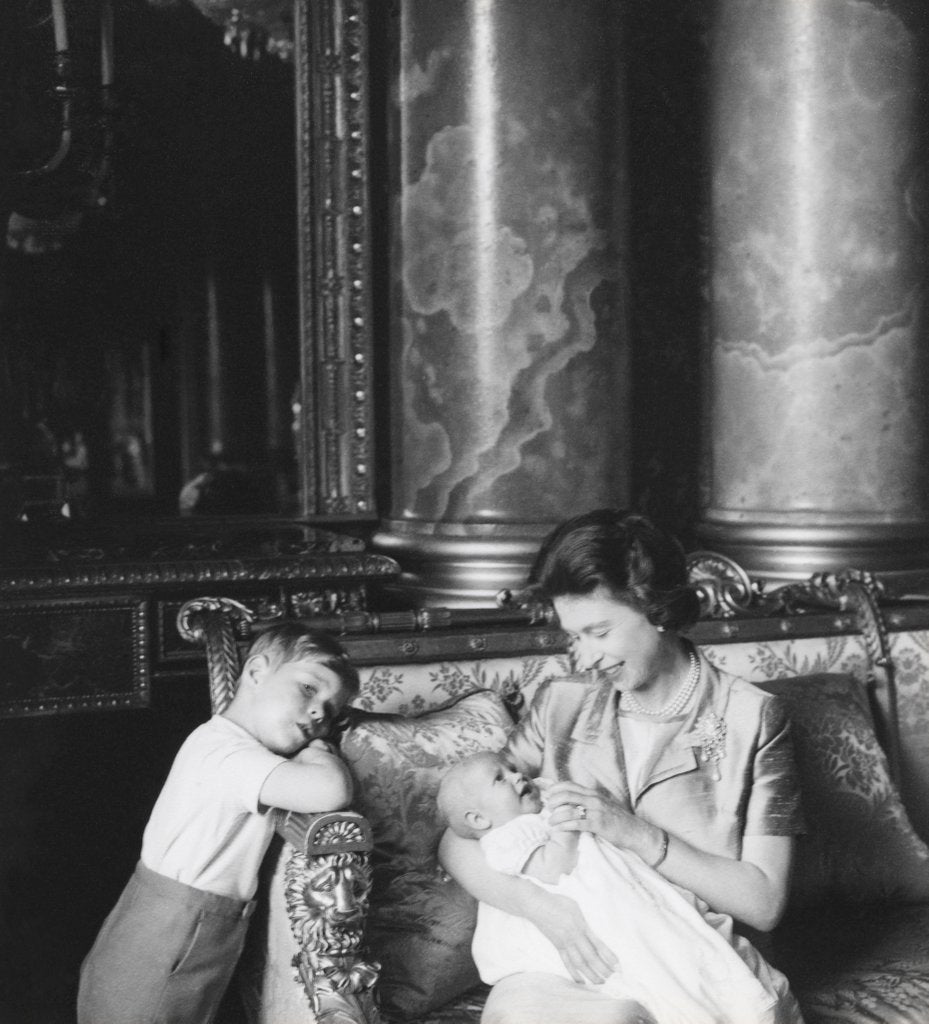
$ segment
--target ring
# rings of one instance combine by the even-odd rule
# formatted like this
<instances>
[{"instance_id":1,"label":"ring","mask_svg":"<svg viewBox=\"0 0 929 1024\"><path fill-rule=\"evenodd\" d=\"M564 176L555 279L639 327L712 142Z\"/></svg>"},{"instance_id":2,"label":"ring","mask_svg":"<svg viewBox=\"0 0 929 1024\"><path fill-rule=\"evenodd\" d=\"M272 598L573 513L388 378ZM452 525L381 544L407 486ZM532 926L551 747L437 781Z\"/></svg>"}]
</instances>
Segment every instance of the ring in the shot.
<instances>
[{"instance_id":1,"label":"ring","mask_svg":"<svg viewBox=\"0 0 929 1024\"><path fill-rule=\"evenodd\" d=\"M577 807L578 816L580 820L585 820L587 817L587 807L584 805L578 804Z\"/></svg>"}]
</instances>

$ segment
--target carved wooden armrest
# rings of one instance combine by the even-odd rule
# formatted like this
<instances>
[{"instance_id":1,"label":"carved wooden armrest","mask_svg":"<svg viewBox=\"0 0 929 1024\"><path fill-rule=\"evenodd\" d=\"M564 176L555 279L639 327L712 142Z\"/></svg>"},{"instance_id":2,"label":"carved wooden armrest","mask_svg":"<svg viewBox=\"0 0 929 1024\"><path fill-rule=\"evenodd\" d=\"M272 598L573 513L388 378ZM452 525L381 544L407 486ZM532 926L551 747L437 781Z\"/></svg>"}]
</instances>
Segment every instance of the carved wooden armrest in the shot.
<instances>
[{"instance_id":1,"label":"carved wooden armrest","mask_svg":"<svg viewBox=\"0 0 929 1024\"><path fill-rule=\"evenodd\" d=\"M363 945L365 924L372 881L370 857L373 844L370 826L365 818L351 810L310 815L291 812L281 816L276 830L292 848L285 870L285 900L290 926L300 951L292 959L298 981L302 983L319 1024L382 1024L373 993L381 965L365 959Z\"/></svg>"}]
</instances>

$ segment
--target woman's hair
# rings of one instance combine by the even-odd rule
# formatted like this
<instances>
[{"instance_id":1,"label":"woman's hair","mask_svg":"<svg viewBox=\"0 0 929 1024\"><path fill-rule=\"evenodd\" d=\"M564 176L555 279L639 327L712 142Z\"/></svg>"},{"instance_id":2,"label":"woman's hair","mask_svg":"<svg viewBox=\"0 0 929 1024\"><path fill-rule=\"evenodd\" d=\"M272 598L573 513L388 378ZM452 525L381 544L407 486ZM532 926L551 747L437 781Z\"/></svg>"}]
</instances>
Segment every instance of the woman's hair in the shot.
<instances>
[{"instance_id":1,"label":"woman's hair","mask_svg":"<svg viewBox=\"0 0 929 1024\"><path fill-rule=\"evenodd\" d=\"M329 668L339 676L350 700L358 695L360 682L357 670L338 641L328 633L308 627L295 619L275 623L261 632L252 643L246 656L263 655L276 666L306 659L317 661Z\"/></svg>"},{"instance_id":2,"label":"woman's hair","mask_svg":"<svg viewBox=\"0 0 929 1024\"><path fill-rule=\"evenodd\" d=\"M605 588L618 600L642 612L653 625L677 631L692 625L699 616L699 599L688 582L685 555L679 542L642 515L622 510L599 509L568 519L553 530L542 544L529 575L529 586L547 598L588 595L599 587Z\"/></svg>"}]
</instances>

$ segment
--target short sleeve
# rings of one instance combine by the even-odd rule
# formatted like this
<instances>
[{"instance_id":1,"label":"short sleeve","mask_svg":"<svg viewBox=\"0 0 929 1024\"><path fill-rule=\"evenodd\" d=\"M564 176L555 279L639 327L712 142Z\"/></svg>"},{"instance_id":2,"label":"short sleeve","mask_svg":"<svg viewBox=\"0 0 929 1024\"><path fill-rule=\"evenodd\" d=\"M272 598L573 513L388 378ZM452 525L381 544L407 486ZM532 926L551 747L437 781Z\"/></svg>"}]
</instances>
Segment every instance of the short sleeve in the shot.
<instances>
[{"instance_id":1,"label":"short sleeve","mask_svg":"<svg viewBox=\"0 0 929 1024\"><path fill-rule=\"evenodd\" d=\"M768 696L763 702L758 746L753 765L754 770L751 790L746 811L744 835L796 835L805 831L801 807L799 775L786 703L779 696Z\"/></svg>"},{"instance_id":2,"label":"short sleeve","mask_svg":"<svg viewBox=\"0 0 929 1024\"><path fill-rule=\"evenodd\" d=\"M549 839L549 831L541 814L524 814L482 836L480 843L486 861L490 867L505 874L516 875L520 873L532 854Z\"/></svg>"},{"instance_id":3,"label":"short sleeve","mask_svg":"<svg viewBox=\"0 0 929 1024\"><path fill-rule=\"evenodd\" d=\"M181 747L153 809L143 837L141 860L150 868L186 884L210 891L250 899L255 887L259 864L273 832L273 817L258 799L267 776L287 759L265 748L241 727L218 714L193 731Z\"/></svg>"},{"instance_id":4,"label":"short sleeve","mask_svg":"<svg viewBox=\"0 0 929 1024\"><path fill-rule=\"evenodd\" d=\"M286 763L287 758L272 752L255 741L248 739L217 750L217 776L221 778L224 792L233 796L249 813L260 813L265 809L258 798L267 778L278 765Z\"/></svg>"}]
</instances>

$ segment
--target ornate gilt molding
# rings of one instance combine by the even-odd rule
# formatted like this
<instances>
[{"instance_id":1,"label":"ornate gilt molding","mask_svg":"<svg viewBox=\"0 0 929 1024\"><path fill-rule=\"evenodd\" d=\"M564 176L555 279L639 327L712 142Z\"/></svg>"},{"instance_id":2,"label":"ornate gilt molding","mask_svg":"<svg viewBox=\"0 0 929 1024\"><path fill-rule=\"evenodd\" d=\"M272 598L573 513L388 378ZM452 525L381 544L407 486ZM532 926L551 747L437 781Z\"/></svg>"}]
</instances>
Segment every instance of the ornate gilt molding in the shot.
<instances>
[{"instance_id":1,"label":"ornate gilt molding","mask_svg":"<svg viewBox=\"0 0 929 1024\"><path fill-rule=\"evenodd\" d=\"M393 577L398 571L397 563L383 555L360 553L336 553L290 558L236 558L211 560L131 562L93 561L11 568L0 572L0 596L89 588L192 584L239 583L272 579L276 581L345 579L354 580Z\"/></svg>"},{"instance_id":2,"label":"ornate gilt molding","mask_svg":"<svg viewBox=\"0 0 929 1024\"><path fill-rule=\"evenodd\" d=\"M302 486L304 512L369 517L375 513L374 488L370 244L367 140L368 132L367 7L364 0L296 0L295 22L298 147L298 234L299 238L302 378L301 386Z\"/></svg>"},{"instance_id":3,"label":"ornate gilt molding","mask_svg":"<svg viewBox=\"0 0 929 1024\"><path fill-rule=\"evenodd\" d=\"M186 602L177 614L177 630L183 639L192 643L202 643L206 649L212 713L217 714L224 712L235 693L240 669L240 659L235 634L239 627L254 620L254 615L243 603L227 598L204 597Z\"/></svg>"},{"instance_id":4,"label":"ornate gilt molding","mask_svg":"<svg viewBox=\"0 0 929 1024\"><path fill-rule=\"evenodd\" d=\"M760 595L760 589L734 560L716 552L701 550L690 554L687 559L688 576L700 601L702 618L726 618L750 612Z\"/></svg>"},{"instance_id":5,"label":"ornate gilt molding","mask_svg":"<svg viewBox=\"0 0 929 1024\"><path fill-rule=\"evenodd\" d=\"M93 598L48 598L5 601L0 609L0 718L146 707L149 703L151 687L147 647L149 640L149 602L136 595L123 593Z\"/></svg>"},{"instance_id":6,"label":"ornate gilt molding","mask_svg":"<svg viewBox=\"0 0 929 1024\"><path fill-rule=\"evenodd\" d=\"M364 930L372 883L370 855L373 846L369 822L354 812L334 812L310 818L300 815L301 825L294 834L295 816L288 815L281 830L287 842L295 842L285 866L284 897L291 929L299 949L293 960L297 980L302 983L317 1021L321 1024L381 1024L373 992L381 965L364 957Z\"/></svg>"}]
</instances>

